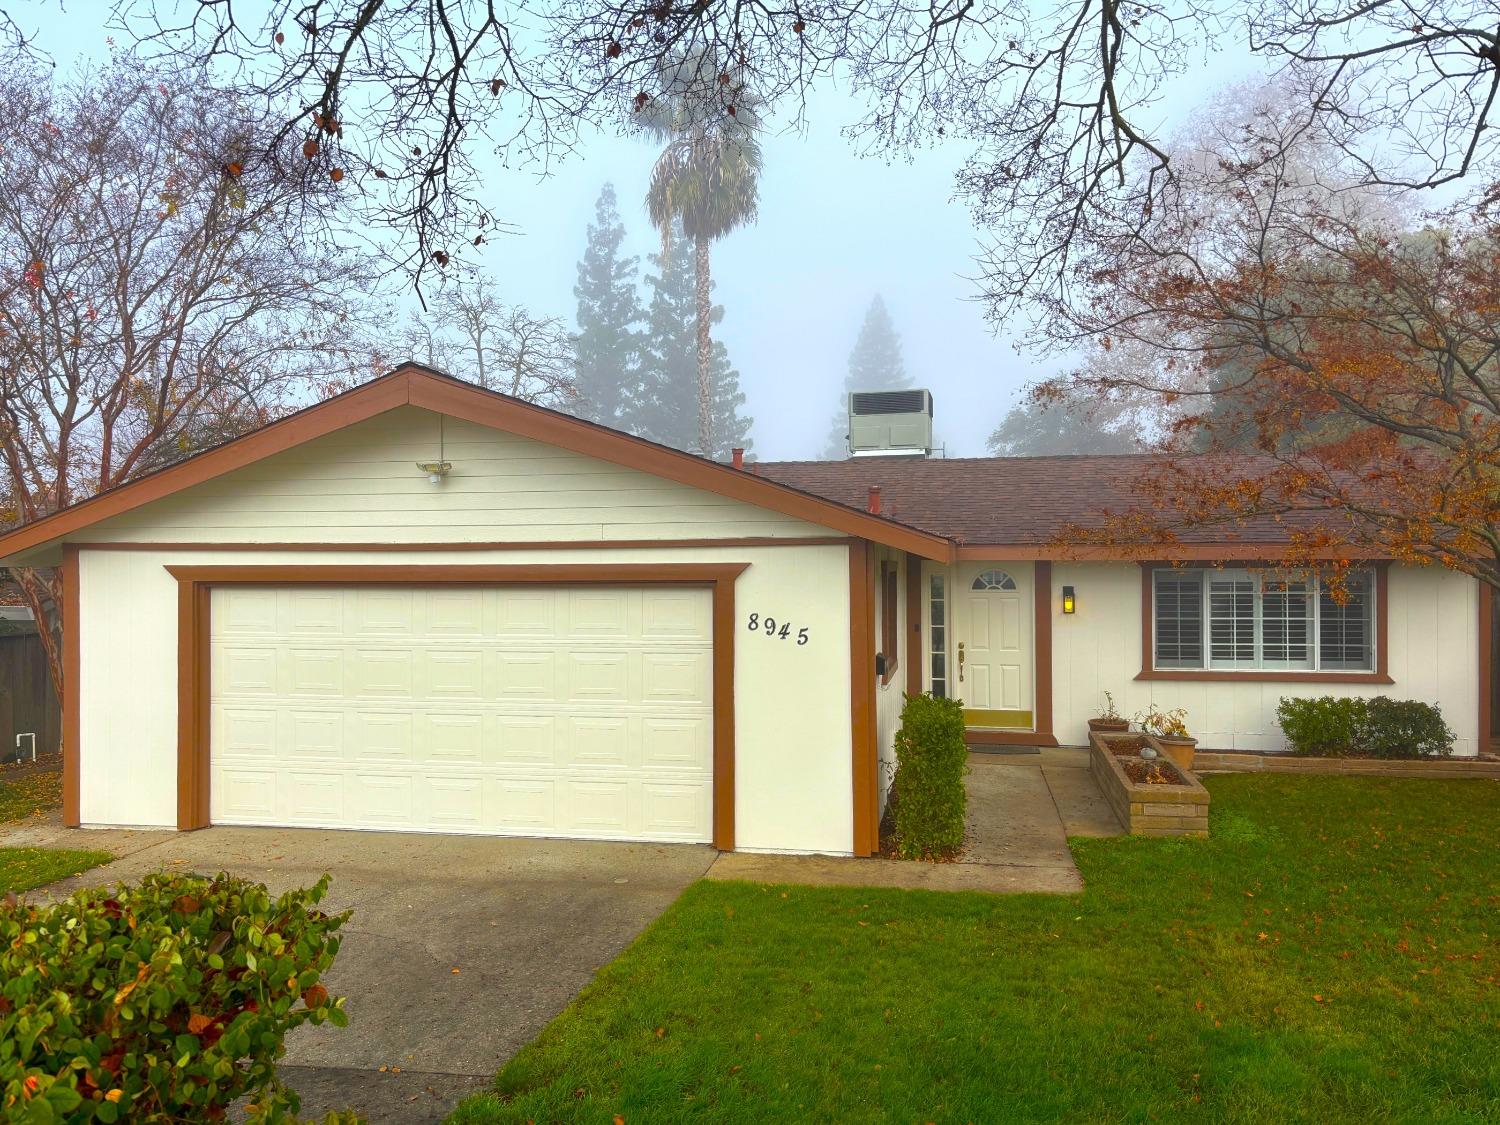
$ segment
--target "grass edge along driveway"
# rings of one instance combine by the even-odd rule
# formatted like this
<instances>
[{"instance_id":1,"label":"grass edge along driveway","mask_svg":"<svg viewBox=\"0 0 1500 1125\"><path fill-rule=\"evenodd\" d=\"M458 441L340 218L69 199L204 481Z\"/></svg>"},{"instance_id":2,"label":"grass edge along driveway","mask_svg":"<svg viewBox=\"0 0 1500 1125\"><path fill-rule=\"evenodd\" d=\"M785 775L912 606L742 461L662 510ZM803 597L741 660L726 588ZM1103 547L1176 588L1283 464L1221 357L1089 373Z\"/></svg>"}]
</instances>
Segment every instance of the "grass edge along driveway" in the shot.
<instances>
[{"instance_id":1,"label":"grass edge along driveway","mask_svg":"<svg viewBox=\"0 0 1500 1125\"><path fill-rule=\"evenodd\" d=\"M495 1093L470 1098L454 1112L454 1122L834 1120L948 1122L1192 1119L1251 1122L1356 1120L1493 1121L1500 1117L1500 902L1496 853L1500 783L1233 774L1212 779L1214 839L1203 841L1122 838L1071 842L1088 887L1080 896L1007 896L698 882L498 1075Z\"/></svg>"}]
</instances>

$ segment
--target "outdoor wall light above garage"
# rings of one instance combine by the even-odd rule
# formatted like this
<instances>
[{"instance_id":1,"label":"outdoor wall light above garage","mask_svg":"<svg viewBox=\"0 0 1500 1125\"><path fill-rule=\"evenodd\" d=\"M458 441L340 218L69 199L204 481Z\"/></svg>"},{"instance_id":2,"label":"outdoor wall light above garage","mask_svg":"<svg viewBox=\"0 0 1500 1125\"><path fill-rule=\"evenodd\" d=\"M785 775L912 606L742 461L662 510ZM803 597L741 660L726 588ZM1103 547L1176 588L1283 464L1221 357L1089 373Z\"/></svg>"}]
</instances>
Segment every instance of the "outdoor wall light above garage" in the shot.
<instances>
[{"instance_id":1,"label":"outdoor wall light above garage","mask_svg":"<svg viewBox=\"0 0 1500 1125\"><path fill-rule=\"evenodd\" d=\"M1076 604L1075 599L1075 591L1073 585L1066 585L1062 587L1062 612L1067 615L1071 615L1075 613Z\"/></svg>"},{"instance_id":2,"label":"outdoor wall light above garage","mask_svg":"<svg viewBox=\"0 0 1500 1125\"><path fill-rule=\"evenodd\" d=\"M441 483L446 474L450 472L452 467L451 463L446 461L416 463L417 467L428 475L429 482L433 484Z\"/></svg>"}]
</instances>

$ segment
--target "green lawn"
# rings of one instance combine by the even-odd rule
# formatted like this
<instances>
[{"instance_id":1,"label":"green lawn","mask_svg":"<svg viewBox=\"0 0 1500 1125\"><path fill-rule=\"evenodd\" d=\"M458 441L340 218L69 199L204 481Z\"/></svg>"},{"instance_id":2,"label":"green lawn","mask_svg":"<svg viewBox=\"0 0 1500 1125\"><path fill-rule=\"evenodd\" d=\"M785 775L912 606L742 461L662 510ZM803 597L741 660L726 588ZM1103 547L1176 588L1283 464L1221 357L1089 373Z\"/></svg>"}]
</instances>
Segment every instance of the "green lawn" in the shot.
<instances>
[{"instance_id":1,"label":"green lawn","mask_svg":"<svg viewBox=\"0 0 1500 1125\"><path fill-rule=\"evenodd\" d=\"M0 847L0 894L26 891L63 878L81 873L91 868L111 861L114 857L110 852L94 851Z\"/></svg>"},{"instance_id":2,"label":"green lawn","mask_svg":"<svg viewBox=\"0 0 1500 1125\"><path fill-rule=\"evenodd\" d=\"M0 847L0 894L25 891L111 861L114 857L111 853L95 850L65 850ZM58 773L41 773L13 782L0 782L0 825L47 813L60 803L61 779Z\"/></svg>"},{"instance_id":3,"label":"green lawn","mask_svg":"<svg viewBox=\"0 0 1500 1125\"><path fill-rule=\"evenodd\" d=\"M1237 775L1208 780L1214 798L1211 841L1078 840L1072 845L1088 889L1075 897L1002 897L698 882L497 1077L497 1092L462 1103L453 1121L832 1121L948 1122L1077 1121L1500 1121L1500 784L1486 781L1417 781Z\"/></svg>"}]
</instances>

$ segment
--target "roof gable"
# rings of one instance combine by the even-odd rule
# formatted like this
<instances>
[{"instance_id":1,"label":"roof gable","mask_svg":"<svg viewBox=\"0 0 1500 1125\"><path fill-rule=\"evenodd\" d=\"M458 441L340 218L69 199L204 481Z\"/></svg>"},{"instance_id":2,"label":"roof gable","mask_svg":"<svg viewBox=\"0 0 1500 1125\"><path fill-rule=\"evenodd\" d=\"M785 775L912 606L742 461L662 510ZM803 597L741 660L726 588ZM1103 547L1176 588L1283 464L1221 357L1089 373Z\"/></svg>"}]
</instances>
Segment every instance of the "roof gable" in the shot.
<instances>
[{"instance_id":1,"label":"roof gable","mask_svg":"<svg viewBox=\"0 0 1500 1125\"><path fill-rule=\"evenodd\" d=\"M951 558L952 545L945 539L755 475L527 403L409 364L366 384L179 463L103 493L0 536L0 559L32 550L93 525L404 405L416 406L690 486L720 496L935 559Z\"/></svg>"}]
</instances>

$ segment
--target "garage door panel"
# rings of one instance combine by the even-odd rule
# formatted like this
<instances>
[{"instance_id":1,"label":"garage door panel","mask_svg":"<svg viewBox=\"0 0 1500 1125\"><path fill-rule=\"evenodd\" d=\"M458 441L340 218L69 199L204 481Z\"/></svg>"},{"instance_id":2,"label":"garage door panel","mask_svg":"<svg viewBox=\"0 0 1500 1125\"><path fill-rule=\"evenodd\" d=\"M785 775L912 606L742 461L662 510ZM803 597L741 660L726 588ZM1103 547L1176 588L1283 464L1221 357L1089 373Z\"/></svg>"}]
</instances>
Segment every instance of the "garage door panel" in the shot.
<instances>
[{"instance_id":1,"label":"garage door panel","mask_svg":"<svg viewBox=\"0 0 1500 1125\"><path fill-rule=\"evenodd\" d=\"M383 774L357 770L346 774L345 790L348 819L357 824L399 827L410 826L416 823L414 815L414 798L415 778L407 774Z\"/></svg>"},{"instance_id":2,"label":"garage door panel","mask_svg":"<svg viewBox=\"0 0 1500 1125\"><path fill-rule=\"evenodd\" d=\"M215 779L217 792L225 821L233 823L263 823L277 814L275 798L277 786L275 770L255 770L238 767L222 769Z\"/></svg>"},{"instance_id":3,"label":"garage door panel","mask_svg":"<svg viewBox=\"0 0 1500 1125\"><path fill-rule=\"evenodd\" d=\"M666 837L690 838L696 829L710 813L708 792L700 785L673 784L647 781L640 784L643 807L643 821L652 833Z\"/></svg>"},{"instance_id":4,"label":"garage door panel","mask_svg":"<svg viewBox=\"0 0 1500 1125\"><path fill-rule=\"evenodd\" d=\"M421 716L418 725L419 746L426 761L439 764L461 762L479 765L484 761L484 717L482 713L429 712Z\"/></svg>"},{"instance_id":5,"label":"garage door panel","mask_svg":"<svg viewBox=\"0 0 1500 1125\"><path fill-rule=\"evenodd\" d=\"M483 591L472 589L431 591L426 602L427 615L426 628L429 633L444 636L477 637L483 635L485 628L485 602Z\"/></svg>"},{"instance_id":6,"label":"garage door panel","mask_svg":"<svg viewBox=\"0 0 1500 1125\"><path fill-rule=\"evenodd\" d=\"M291 695L309 697L341 697L344 693L344 677L345 653L342 649L324 648L315 649L296 647L281 653L279 663L285 671L286 679L279 689ZM235 690L232 684L225 687L230 691Z\"/></svg>"},{"instance_id":7,"label":"garage door panel","mask_svg":"<svg viewBox=\"0 0 1500 1125\"><path fill-rule=\"evenodd\" d=\"M497 701L524 700L528 699L551 700L556 698L556 658L554 652L542 650L507 650L496 653L496 681L494 694Z\"/></svg>"},{"instance_id":8,"label":"garage door panel","mask_svg":"<svg viewBox=\"0 0 1500 1125\"><path fill-rule=\"evenodd\" d=\"M421 819L432 826L466 830L481 830L485 825L483 807L483 779L476 776L427 776L421 780L421 795L427 815Z\"/></svg>"},{"instance_id":9,"label":"garage door panel","mask_svg":"<svg viewBox=\"0 0 1500 1125\"><path fill-rule=\"evenodd\" d=\"M654 767L703 773L711 771L711 747L712 725L710 717L684 718L645 716L642 720L642 765L649 769Z\"/></svg>"},{"instance_id":10,"label":"garage door panel","mask_svg":"<svg viewBox=\"0 0 1500 1125\"><path fill-rule=\"evenodd\" d=\"M556 632L557 598L555 591L545 589L517 589L495 591L497 634L506 637L523 637L552 638Z\"/></svg>"},{"instance_id":11,"label":"garage door panel","mask_svg":"<svg viewBox=\"0 0 1500 1125\"><path fill-rule=\"evenodd\" d=\"M353 631L358 635L410 636L414 634L416 590L374 588L354 590L353 611Z\"/></svg>"},{"instance_id":12,"label":"garage door panel","mask_svg":"<svg viewBox=\"0 0 1500 1125\"><path fill-rule=\"evenodd\" d=\"M276 692L277 650L271 647L250 647L232 643L216 649L211 671L213 683L223 685L225 692L238 696L253 695L274 696Z\"/></svg>"},{"instance_id":13,"label":"garage door panel","mask_svg":"<svg viewBox=\"0 0 1500 1125\"><path fill-rule=\"evenodd\" d=\"M342 634L344 626L343 600L339 592L321 589L296 589L282 592L286 627L295 636L337 636Z\"/></svg>"},{"instance_id":14,"label":"garage door panel","mask_svg":"<svg viewBox=\"0 0 1500 1125\"><path fill-rule=\"evenodd\" d=\"M627 839L708 840L712 821L712 700L711 597L703 589L522 588L215 590L212 616L211 819L223 824L283 824Z\"/></svg>"},{"instance_id":15,"label":"garage door panel","mask_svg":"<svg viewBox=\"0 0 1500 1125\"><path fill-rule=\"evenodd\" d=\"M606 588L597 590L574 589L565 591L566 624L560 631L561 639L568 640L597 639L623 639L630 635L630 603L629 592L621 589Z\"/></svg>"},{"instance_id":16,"label":"garage door panel","mask_svg":"<svg viewBox=\"0 0 1500 1125\"><path fill-rule=\"evenodd\" d=\"M413 739L414 716L408 713L355 710L351 716L349 754L352 760L380 763L395 761L414 762Z\"/></svg>"},{"instance_id":17,"label":"garage door panel","mask_svg":"<svg viewBox=\"0 0 1500 1125\"><path fill-rule=\"evenodd\" d=\"M277 615L278 603L278 592L272 589L250 588L236 588L217 592L215 596L215 626L228 634L273 635L279 632Z\"/></svg>"},{"instance_id":18,"label":"garage door panel","mask_svg":"<svg viewBox=\"0 0 1500 1125\"><path fill-rule=\"evenodd\" d=\"M406 699L414 695L414 653L408 649L373 649L359 648L349 654L349 692L356 697L393 697Z\"/></svg>"},{"instance_id":19,"label":"garage door panel","mask_svg":"<svg viewBox=\"0 0 1500 1125\"><path fill-rule=\"evenodd\" d=\"M602 702L624 704L629 700L630 676L630 653L623 651L581 651L574 649L566 652L566 683L561 695L565 702Z\"/></svg>"},{"instance_id":20,"label":"garage door panel","mask_svg":"<svg viewBox=\"0 0 1500 1125\"><path fill-rule=\"evenodd\" d=\"M670 589L642 590L641 636L650 639L666 639L673 638L707 643L711 637L711 618L709 600L701 596L697 590Z\"/></svg>"},{"instance_id":21,"label":"garage door panel","mask_svg":"<svg viewBox=\"0 0 1500 1125\"><path fill-rule=\"evenodd\" d=\"M288 711L281 726L286 730L286 743L293 758L299 761L314 759L340 760L345 755L344 711L322 710L298 710Z\"/></svg>"},{"instance_id":22,"label":"garage door panel","mask_svg":"<svg viewBox=\"0 0 1500 1125\"><path fill-rule=\"evenodd\" d=\"M417 692L434 698L479 701L484 699L484 653L480 648L465 649L424 649L417 654L418 680Z\"/></svg>"},{"instance_id":23,"label":"garage door panel","mask_svg":"<svg viewBox=\"0 0 1500 1125\"><path fill-rule=\"evenodd\" d=\"M629 823L629 782L625 780L612 781L567 779L561 780L558 813L563 830L585 835L620 836L627 834Z\"/></svg>"},{"instance_id":24,"label":"garage door panel","mask_svg":"<svg viewBox=\"0 0 1500 1125\"><path fill-rule=\"evenodd\" d=\"M279 734L279 715L275 709L261 708L230 707L214 709L211 713L211 730L215 745L222 747L236 758L274 758L281 741Z\"/></svg>"},{"instance_id":25,"label":"garage door panel","mask_svg":"<svg viewBox=\"0 0 1500 1125\"><path fill-rule=\"evenodd\" d=\"M705 652L679 651L647 651L640 654L641 668L641 700L646 703L675 703L707 706L711 700L712 670L711 655Z\"/></svg>"},{"instance_id":26,"label":"garage door panel","mask_svg":"<svg viewBox=\"0 0 1500 1125\"><path fill-rule=\"evenodd\" d=\"M278 804L291 822L313 825L339 824L344 818L343 797L345 789L344 773L340 770L284 771L279 778L280 791Z\"/></svg>"},{"instance_id":27,"label":"garage door panel","mask_svg":"<svg viewBox=\"0 0 1500 1125\"><path fill-rule=\"evenodd\" d=\"M497 829L509 828L513 831L543 833L556 830L556 784L550 779L492 778L487 788L488 825Z\"/></svg>"},{"instance_id":28,"label":"garage door panel","mask_svg":"<svg viewBox=\"0 0 1500 1125\"><path fill-rule=\"evenodd\" d=\"M624 716L601 716L570 716L561 720L563 737L558 740L556 764L569 769L589 770L598 769L623 770L629 766L631 734L629 720Z\"/></svg>"},{"instance_id":29,"label":"garage door panel","mask_svg":"<svg viewBox=\"0 0 1500 1125\"><path fill-rule=\"evenodd\" d=\"M487 758L493 765L556 765L555 749L557 718L549 714L524 715L504 714L496 717L496 735Z\"/></svg>"}]
</instances>

